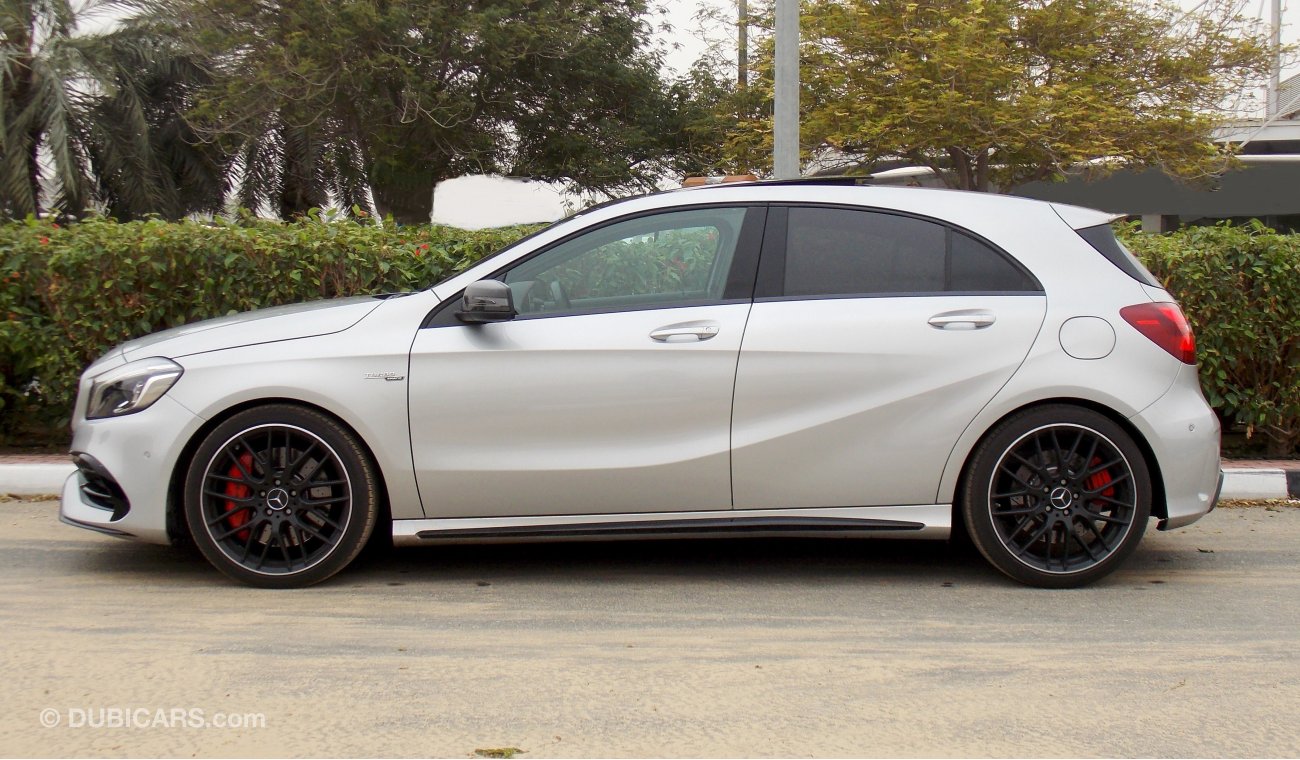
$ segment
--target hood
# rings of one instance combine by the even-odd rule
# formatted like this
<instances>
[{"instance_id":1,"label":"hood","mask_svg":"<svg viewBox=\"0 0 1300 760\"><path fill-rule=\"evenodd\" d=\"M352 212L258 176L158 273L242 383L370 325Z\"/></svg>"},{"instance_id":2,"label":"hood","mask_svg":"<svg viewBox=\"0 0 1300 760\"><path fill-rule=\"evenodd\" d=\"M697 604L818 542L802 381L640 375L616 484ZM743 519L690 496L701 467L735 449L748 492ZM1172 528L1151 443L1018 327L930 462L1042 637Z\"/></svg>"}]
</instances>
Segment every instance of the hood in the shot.
<instances>
[{"instance_id":1,"label":"hood","mask_svg":"<svg viewBox=\"0 0 1300 760\"><path fill-rule=\"evenodd\" d=\"M382 299L371 296L358 296L262 309L194 323L157 332L122 344L118 349L126 361L153 356L178 357L215 350L329 334L347 329L358 322L382 303Z\"/></svg>"}]
</instances>

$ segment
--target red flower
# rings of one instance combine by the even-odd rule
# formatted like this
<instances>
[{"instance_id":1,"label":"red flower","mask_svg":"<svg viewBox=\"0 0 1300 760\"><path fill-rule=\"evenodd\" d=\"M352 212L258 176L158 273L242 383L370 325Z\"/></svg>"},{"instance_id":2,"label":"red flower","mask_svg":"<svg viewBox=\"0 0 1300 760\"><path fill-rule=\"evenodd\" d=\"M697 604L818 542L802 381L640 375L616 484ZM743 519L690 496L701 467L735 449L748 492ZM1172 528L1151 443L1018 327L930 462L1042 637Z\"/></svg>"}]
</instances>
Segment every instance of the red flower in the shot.
<instances>
[{"instance_id":1,"label":"red flower","mask_svg":"<svg viewBox=\"0 0 1300 760\"><path fill-rule=\"evenodd\" d=\"M45 236L39 237L39 243L42 245L49 245L49 237Z\"/></svg>"}]
</instances>

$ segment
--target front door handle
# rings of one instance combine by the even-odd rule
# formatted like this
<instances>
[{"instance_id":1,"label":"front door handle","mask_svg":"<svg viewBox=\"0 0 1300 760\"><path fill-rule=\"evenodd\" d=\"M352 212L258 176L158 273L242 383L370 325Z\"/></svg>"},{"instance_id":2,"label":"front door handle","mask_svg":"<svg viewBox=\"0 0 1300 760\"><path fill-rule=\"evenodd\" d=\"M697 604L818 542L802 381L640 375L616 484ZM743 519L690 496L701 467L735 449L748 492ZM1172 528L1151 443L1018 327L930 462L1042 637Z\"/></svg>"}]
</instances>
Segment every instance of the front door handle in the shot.
<instances>
[{"instance_id":1,"label":"front door handle","mask_svg":"<svg viewBox=\"0 0 1300 760\"><path fill-rule=\"evenodd\" d=\"M928 320L928 324L936 329L951 330L971 330L987 328L996 322L996 316L990 311L977 309L969 309L941 313L933 316Z\"/></svg>"},{"instance_id":2,"label":"front door handle","mask_svg":"<svg viewBox=\"0 0 1300 760\"><path fill-rule=\"evenodd\" d=\"M665 326L654 330L649 333L649 337L658 342L680 342L709 340L717 335L721 326L713 322L693 322Z\"/></svg>"}]
</instances>

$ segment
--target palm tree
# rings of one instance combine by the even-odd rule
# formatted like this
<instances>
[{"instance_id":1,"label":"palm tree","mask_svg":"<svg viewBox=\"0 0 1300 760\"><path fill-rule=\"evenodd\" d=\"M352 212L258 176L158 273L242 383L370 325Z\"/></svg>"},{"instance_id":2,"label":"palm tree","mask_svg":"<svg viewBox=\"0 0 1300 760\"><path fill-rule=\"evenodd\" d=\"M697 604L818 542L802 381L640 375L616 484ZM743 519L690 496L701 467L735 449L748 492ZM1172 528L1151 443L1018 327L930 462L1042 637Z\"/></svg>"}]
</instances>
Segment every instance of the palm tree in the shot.
<instances>
[{"instance_id":1,"label":"palm tree","mask_svg":"<svg viewBox=\"0 0 1300 760\"><path fill-rule=\"evenodd\" d=\"M107 214L121 220L155 214L173 220L195 212L215 213L223 208L228 187L227 177L232 161L228 147L218 142L202 140L184 117L196 93L209 82L206 68L147 23L131 21L121 29L96 41L95 69L104 73L99 81L103 91L88 99L79 137L89 159L96 197Z\"/></svg>"},{"instance_id":2,"label":"palm tree","mask_svg":"<svg viewBox=\"0 0 1300 760\"><path fill-rule=\"evenodd\" d=\"M67 0L1 0L0 5L0 185L0 212L9 217L31 214L41 210L42 148L48 151L53 170L55 204L78 209L90 196L86 160L78 142L79 127L76 116L78 94L72 89L81 56L73 37L77 15Z\"/></svg>"},{"instance_id":3,"label":"palm tree","mask_svg":"<svg viewBox=\"0 0 1300 760\"><path fill-rule=\"evenodd\" d=\"M0 0L0 216L12 218L52 210L76 215L93 206L125 219L153 213L172 218L221 207L227 162L218 146L201 142L181 117L195 88L203 85L204 68L146 23L128 23L115 30L88 34L78 30L98 14L121 16L133 7L131 0L91 0L74 7L70 0Z\"/></svg>"}]
</instances>

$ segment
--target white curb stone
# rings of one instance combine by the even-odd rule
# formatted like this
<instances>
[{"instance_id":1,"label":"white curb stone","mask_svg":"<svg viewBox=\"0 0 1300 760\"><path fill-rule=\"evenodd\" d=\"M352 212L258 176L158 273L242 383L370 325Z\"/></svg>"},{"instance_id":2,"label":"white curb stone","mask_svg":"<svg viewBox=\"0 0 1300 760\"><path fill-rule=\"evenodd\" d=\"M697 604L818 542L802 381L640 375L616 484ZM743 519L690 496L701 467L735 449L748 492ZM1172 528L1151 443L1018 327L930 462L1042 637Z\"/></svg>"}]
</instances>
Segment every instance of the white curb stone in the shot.
<instances>
[{"instance_id":1,"label":"white curb stone","mask_svg":"<svg viewBox=\"0 0 1300 760\"><path fill-rule=\"evenodd\" d=\"M1235 469L1225 470L1225 476L1220 498L1228 500L1281 499L1288 498L1288 487L1286 471L1279 469Z\"/></svg>"},{"instance_id":2,"label":"white curb stone","mask_svg":"<svg viewBox=\"0 0 1300 760\"><path fill-rule=\"evenodd\" d=\"M75 466L70 462L61 464L43 463L26 463L8 464L0 466L0 493L20 495L57 494L61 492L64 482L75 470Z\"/></svg>"}]
</instances>

